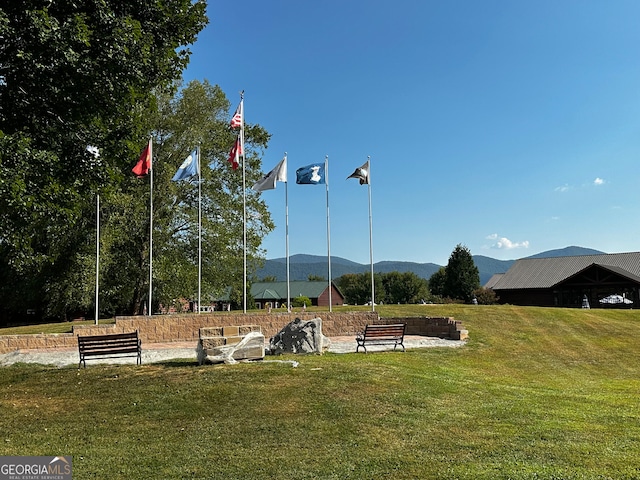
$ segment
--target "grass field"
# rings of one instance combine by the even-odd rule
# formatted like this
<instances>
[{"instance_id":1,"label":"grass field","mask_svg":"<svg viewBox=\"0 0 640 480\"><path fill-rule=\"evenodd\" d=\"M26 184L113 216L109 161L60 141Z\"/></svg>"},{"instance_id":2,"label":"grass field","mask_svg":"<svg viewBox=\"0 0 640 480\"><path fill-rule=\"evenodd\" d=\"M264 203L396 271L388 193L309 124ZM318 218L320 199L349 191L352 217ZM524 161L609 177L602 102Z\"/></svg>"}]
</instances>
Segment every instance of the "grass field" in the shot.
<instances>
[{"instance_id":1,"label":"grass field","mask_svg":"<svg viewBox=\"0 0 640 480\"><path fill-rule=\"evenodd\" d=\"M0 455L73 455L73 479L431 479L640 479L640 377L639 311L562 309L503 306L378 306L381 316L452 316L463 322L471 337L466 346L458 349L425 349L367 354L331 354L297 357L299 367L269 362L226 366L200 366L188 360L151 365L90 366L84 369L20 365L0 368Z\"/></svg>"}]
</instances>

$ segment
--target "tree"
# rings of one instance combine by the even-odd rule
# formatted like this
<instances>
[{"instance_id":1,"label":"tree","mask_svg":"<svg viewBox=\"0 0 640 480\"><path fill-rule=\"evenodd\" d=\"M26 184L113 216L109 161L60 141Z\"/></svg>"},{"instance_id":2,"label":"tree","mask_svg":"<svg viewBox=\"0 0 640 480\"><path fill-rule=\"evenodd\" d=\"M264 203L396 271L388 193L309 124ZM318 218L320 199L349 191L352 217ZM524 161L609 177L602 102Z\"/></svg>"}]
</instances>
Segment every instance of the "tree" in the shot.
<instances>
[{"instance_id":1,"label":"tree","mask_svg":"<svg viewBox=\"0 0 640 480\"><path fill-rule=\"evenodd\" d=\"M320 275L310 274L308 276L308 281L326 281L326 278Z\"/></svg>"},{"instance_id":2,"label":"tree","mask_svg":"<svg viewBox=\"0 0 640 480\"><path fill-rule=\"evenodd\" d=\"M190 52L183 46L193 43L207 21L204 1L170 0L163 2L122 2L118 0L61 2L32 0L25 2L3 2L0 12L0 191L0 268L3 286L0 290L0 305L10 312L24 311L26 306L37 306L44 315L64 316L74 303L83 304L87 292L86 271L94 234L96 193L109 194L126 175L149 129L145 115L154 108L157 92L170 89L187 63ZM99 158L87 151L86 146L99 146Z\"/></svg>"},{"instance_id":3,"label":"tree","mask_svg":"<svg viewBox=\"0 0 640 480\"><path fill-rule=\"evenodd\" d=\"M370 273L363 273L359 274L347 274L343 275L336 280L336 284L345 298L345 302L349 304L365 304L371 301L371 277ZM380 303L380 301L385 301L385 292L382 274L374 274L375 299L375 303Z\"/></svg>"},{"instance_id":4,"label":"tree","mask_svg":"<svg viewBox=\"0 0 640 480\"><path fill-rule=\"evenodd\" d=\"M345 274L336 279L336 283L341 292L344 296L345 303L350 304L361 304L365 303L367 298L370 298L370 284L369 282L368 296L366 292L367 288L365 283L363 274Z\"/></svg>"},{"instance_id":5,"label":"tree","mask_svg":"<svg viewBox=\"0 0 640 480\"><path fill-rule=\"evenodd\" d=\"M390 303L396 303L405 304L416 303L423 299L428 298L429 292L427 281L412 272L390 272L382 275L382 281L386 293L385 302Z\"/></svg>"},{"instance_id":6,"label":"tree","mask_svg":"<svg viewBox=\"0 0 640 480\"><path fill-rule=\"evenodd\" d=\"M450 298L462 300L466 302L470 302L473 296L473 291L480 287L479 271L468 248L460 244L458 244L450 256L448 263L445 269L444 294Z\"/></svg>"},{"instance_id":7,"label":"tree","mask_svg":"<svg viewBox=\"0 0 640 480\"><path fill-rule=\"evenodd\" d=\"M153 116L154 146L154 214L153 223L154 279L153 286L154 312L160 302L167 305L180 298L196 299L198 282L198 192L197 177L177 182L170 181L183 160L199 145L201 157L202 237L202 298L218 298L231 286L234 309L243 304L243 205L242 172L233 170L227 159L235 134L229 130L229 115L230 103L220 88L206 82L192 81L175 96L159 95L157 100L158 112ZM106 290L112 294L112 302L117 312L140 313L148 295L149 249L149 179L139 179L130 174L123 181L120 188L108 198L105 208L104 273ZM274 228L268 209L258 193L247 191L247 250L249 278L258 263L262 238ZM245 129L245 167L248 185L261 178L260 158L270 136L260 125L247 125Z\"/></svg>"},{"instance_id":8,"label":"tree","mask_svg":"<svg viewBox=\"0 0 640 480\"><path fill-rule=\"evenodd\" d=\"M446 268L441 266L429 279L428 285L431 293L441 297L445 295L445 290Z\"/></svg>"}]
</instances>

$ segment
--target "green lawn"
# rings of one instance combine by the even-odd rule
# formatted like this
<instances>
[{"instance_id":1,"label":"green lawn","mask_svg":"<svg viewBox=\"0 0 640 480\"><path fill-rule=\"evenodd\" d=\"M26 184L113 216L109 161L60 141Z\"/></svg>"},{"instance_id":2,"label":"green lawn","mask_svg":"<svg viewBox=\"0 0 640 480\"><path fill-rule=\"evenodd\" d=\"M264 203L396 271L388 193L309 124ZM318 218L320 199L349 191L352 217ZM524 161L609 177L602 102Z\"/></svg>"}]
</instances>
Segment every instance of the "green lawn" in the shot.
<instances>
[{"instance_id":1,"label":"green lawn","mask_svg":"<svg viewBox=\"0 0 640 480\"><path fill-rule=\"evenodd\" d=\"M451 316L463 321L471 337L466 347L358 354L332 354L298 357L299 367L270 362L224 366L201 366L185 360L153 365L90 366L85 369L16 365L0 369L0 455L72 455L74 479L268 479L640 479L639 311L560 309L504 306L389 306L376 307L382 316Z\"/></svg>"}]
</instances>

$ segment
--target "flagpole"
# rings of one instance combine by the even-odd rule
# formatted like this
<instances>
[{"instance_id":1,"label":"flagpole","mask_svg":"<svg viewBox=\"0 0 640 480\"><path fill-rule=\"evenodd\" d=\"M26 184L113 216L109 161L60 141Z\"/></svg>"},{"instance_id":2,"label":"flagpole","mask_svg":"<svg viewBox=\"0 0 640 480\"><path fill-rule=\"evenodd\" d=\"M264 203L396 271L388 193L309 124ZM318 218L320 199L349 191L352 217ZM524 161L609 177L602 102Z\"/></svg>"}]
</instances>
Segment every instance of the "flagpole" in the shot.
<instances>
[{"instance_id":1,"label":"flagpole","mask_svg":"<svg viewBox=\"0 0 640 480\"><path fill-rule=\"evenodd\" d=\"M328 159L328 155L326 155L325 160L325 181L326 193L327 215L327 238L328 260L328 286L329 290L328 294L329 304L329 311L332 312L332 290L331 267L330 238L330 225L329 204L329 200Z\"/></svg>"},{"instance_id":2,"label":"flagpole","mask_svg":"<svg viewBox=\"0 0 640 480\"><path fill-rule=\"evenodd\" d=\"M285 219L286 255L286 267L287 289L287 310L290 314L291 310L290 280L290 269L289 246L289 232L288 209L288 177L285 183ZM287 152L285 152L285 165L287 165L287 177L288 175L288 165Z\"/></svg>"},{"instance_id":3,"label":"flagpole","mask_svg":"<svg viewBox=\"0 0 640 480\"><path fill-rule=\"evenodd\" d=\"M372 212L371 179L370 169L371 170L370 156L368 156L369 171L367 172L368 176L368 189L369 211L369 229L370 257L371 279L371 300L372 312L375 311L375 297L374 274L373 252L372 229Z\"/></svg>"},{"instance_id":4,"label":"flagpole","mask_svg":"<svg viewBox=\"0 0 640 480\"><path fill-rule=\"evenodd\" d=\"M96 269L95 292L95 318L94 322L97 326L99 322L99 266L100 244L100 196L101 195L97 194L96 200Z\"/></svg>"},{"instance_id":5,"label":"flagpole","mask_svg":"<svg viewBox=\"0 0 640 480\"><path fill-rule=\"evenodd\" d=\"M201 311L201 284L202 262L202 223L201 200L201 185L202 177L201 179L200 144L197 147L197 162L198 174L198 200L199 204L198 213L198 315Z\"/></svg>"},{"instance_id":6,"label":"flagpole","mask_svg":"<svg viewBox=\"0 0 640 480\"><path fill-rule=\"evenodd\" d=\"M247 244L246 211L246 167L245 169L246 159L244 141L244 105L243 101L244 95L244 90L240 93L241 99L241 141L242 163L242 178L243 200L243 313L247 313Z\"/></svg>"},{"instance_id":7,"label":"flagpole","mask_svg":"<svg viewBox=\"0 0 640 480\"><path fill-rule=\"evenodd\" d=\"M150 174L150 239L149 262L149 286L148 309L148 316L152 316L152 276L153 266L152 268L153 260L153 143L150 137L149 143L149 147L151 163Z\"/></svg>"}]
</instances>

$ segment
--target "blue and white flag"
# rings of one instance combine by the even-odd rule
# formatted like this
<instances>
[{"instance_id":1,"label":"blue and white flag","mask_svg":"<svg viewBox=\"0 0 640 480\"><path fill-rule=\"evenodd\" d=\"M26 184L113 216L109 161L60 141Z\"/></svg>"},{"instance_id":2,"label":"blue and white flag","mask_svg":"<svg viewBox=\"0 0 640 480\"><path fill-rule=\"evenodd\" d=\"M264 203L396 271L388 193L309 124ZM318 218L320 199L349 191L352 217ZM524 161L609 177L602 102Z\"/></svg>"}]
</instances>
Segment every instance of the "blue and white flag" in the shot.
<instances>
[{"instance_id":1,"label":"blue and white flag","mask_svg":"<svg viewBox=\"0 0 640 480\"><path fill-rule=\"evenodd\" d=\"M189 178L195 175L198 175L198 163L197 154L194 150L184 161L177 171L171 181L178 181Z\"/></svg>"},{"instance_id":2,"label":"blue and white flag","mask_svg":"<svg viewBox=\"0 0 640 480\"><path fill-rule=\"evenodd\" d=\"M306 166L297 169L296 174L296 184L325 184L325 163L317 163Z\"/></svg>"}]
</instances>

